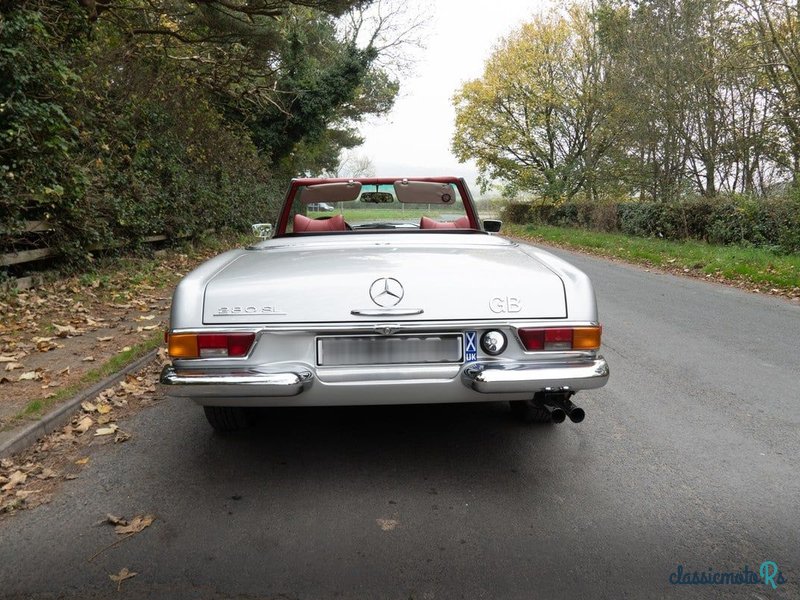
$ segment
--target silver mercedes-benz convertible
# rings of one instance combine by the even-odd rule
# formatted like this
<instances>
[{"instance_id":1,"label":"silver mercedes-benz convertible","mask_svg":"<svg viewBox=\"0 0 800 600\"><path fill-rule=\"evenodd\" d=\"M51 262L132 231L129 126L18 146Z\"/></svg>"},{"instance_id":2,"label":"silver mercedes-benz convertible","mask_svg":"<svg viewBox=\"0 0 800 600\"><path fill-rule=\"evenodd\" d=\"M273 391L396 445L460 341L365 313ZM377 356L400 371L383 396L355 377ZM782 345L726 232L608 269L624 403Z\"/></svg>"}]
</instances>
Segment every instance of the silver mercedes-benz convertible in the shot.
<instances>
[{"instance_id":1,"label":"silver mercedes-benz convertible","mask_svg":"<svg viewBox=\"0 0 800 600\"><path fill-rule=\"evenodd\" d=\"M204 407L208 421L216 430L231 431L248 425L254 407L509 401L514 414L529 422L582 421L585 412L570 401L577 391L602 387L609 377L609 366L600 354L601 330L593 288L586 274L550 253L494 235L501 228L498 220L480 220L465 181L456 177L410 178L294 179L290 186L271 239L217 256L187 275L175 289L167 338L172 363L164 368L160 380L168 396L188 397ZM322 216L308 216L308 206L325 204L335 207Z\"/></svg>"}]
</instances>

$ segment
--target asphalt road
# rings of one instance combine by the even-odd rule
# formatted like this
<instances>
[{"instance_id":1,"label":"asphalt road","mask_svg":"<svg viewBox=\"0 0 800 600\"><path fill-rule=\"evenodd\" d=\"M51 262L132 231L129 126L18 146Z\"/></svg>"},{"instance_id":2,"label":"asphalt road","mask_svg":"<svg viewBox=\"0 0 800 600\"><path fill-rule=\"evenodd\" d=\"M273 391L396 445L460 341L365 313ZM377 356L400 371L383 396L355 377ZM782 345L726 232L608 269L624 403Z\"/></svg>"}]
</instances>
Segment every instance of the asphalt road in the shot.
<instances>
[{"instance_id":1,"label":"asphalt road","mask_svg":"<svg viewBox=\"0 0 800 600\"><path fill-rule=\"evenodd\" d=\"M123 424L135 436L127 443L96 448L80 479L64 483L53 502L0 523L0 598L377 598L384 599L509 598L800 598L800 484L797 463L800 445L800 307L785 300L560 252L589 273L596 285L604 324L604 351L613 372L608 387L575 397L588 416L580 425L524 426L513 421L501 404L272 410L248 434L224 439L212 434L199 408L181 401L162 402ZM699 586L669 584L679 564L687 571L740 572L745 566L757 572L763 561L775 561L787 582L775 590L762 584ZM128 515L151 513L158 517L152 526L88 562L89 557L115 540L109 527L95 525L107 513ZM117 589L107 576L124 567L140 573Z\"/></svg>"}]
</instances>

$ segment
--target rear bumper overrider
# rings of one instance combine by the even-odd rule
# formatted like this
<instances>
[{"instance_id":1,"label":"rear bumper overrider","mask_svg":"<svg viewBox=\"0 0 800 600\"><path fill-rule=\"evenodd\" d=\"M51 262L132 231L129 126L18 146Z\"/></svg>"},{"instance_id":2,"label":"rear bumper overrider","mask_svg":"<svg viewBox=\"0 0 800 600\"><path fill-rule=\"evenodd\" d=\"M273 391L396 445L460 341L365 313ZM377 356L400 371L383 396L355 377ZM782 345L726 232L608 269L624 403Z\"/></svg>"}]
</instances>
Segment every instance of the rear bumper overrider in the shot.
<instances>
[{"instance_id":1,"label":"rear bumper overrider","mask_svg":"<svg viewBox=\"0 0 800 600\"><path fill-rule=\"evenodd\" d=\"M463 370L462 381L471 388L482 393L501 393L580 390L598 388L605 385L610 373L608 365L603 357L583 361L557 364L545 363L503 363L471 364Z\"/></svg>"}]
</instances>

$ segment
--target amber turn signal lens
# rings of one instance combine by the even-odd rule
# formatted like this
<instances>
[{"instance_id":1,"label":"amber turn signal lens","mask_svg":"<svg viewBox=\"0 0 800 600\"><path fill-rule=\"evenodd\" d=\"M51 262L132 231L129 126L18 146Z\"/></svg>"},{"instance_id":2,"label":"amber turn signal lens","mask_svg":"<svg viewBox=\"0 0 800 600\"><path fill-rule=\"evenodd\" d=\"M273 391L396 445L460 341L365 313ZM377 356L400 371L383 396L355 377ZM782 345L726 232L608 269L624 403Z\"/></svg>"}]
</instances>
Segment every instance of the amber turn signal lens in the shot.
<instances>
[{"instance_id":1,"label":"amber turn signal lens","mask_svg":"<svg viewBox=\"0 0 800 600\"><path fill-rule=\"evenodd\" d=\"M169 334L168 343L168 351L171 358L195 358L199 357L199 351L198 347L197 334L174 334Z\"/></svg>"},{"instance_id":2,"label":"amber turn signal lens","mask_svg":"<svg viewBox=\"0 0 800 600\"><path fill-rule=\"evenodd\" d=\"M574 350L595 350L599 349L601 344L602 326L597 326L595 327L579 327L574 329L573 334L573 341L572 346Z\"/></svg>"}]
</instances>

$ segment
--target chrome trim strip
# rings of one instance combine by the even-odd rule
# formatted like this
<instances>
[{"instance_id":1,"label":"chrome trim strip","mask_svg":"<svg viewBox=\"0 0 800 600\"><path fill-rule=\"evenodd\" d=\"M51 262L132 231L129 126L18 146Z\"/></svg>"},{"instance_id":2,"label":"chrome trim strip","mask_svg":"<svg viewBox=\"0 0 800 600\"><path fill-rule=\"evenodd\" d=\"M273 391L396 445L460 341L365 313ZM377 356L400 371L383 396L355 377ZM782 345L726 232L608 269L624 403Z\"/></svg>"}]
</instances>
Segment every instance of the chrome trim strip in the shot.
<instances>
[{"instance_id":1,"label":"chrome trim strip","mask_svg":"<svg viewBox=\"0 0 800 600\"><path fill-rule=\"evenodd\" d=\"M534 393L548 388L578 390L599 388L606 384L610 372L607 362L601 356L593 360L552 363L545 362L531 363L475 363L465 368L462 374L462 382L468 387L482 393L512 393L527 392Z\"/></svg>"},{"instance_id":2,"label":"chrome trim strip","mask_svg":"<svg viewBox=\"0 0 800 600\"><path fill-rule=\"evenodd\" d=\"M429 330L433 329L444 332L454 330L508 327L519 328L535 328L596 326L600 323L587 321L570 321L562 319L543 319L539 320L498 318L500 319L480 319L444 321L440 320L401 322L390 324L396 329L406 331ZM170 329L171 333L262 332L286 332L369 331L384 323L369 323L354 321L342 322L290 323L270 323L197 325L196 327L185 327Z\"/></svg>"},{"instance_id":3,"label":"chrome trim strip","mask_svg":"<svg viewBox=\"0 0 800 600\"><path fill-rule=\"evenodd\" d=\"M384 308L380 309L355 309L350 311L352 315L372 317L383 316L410 316L422 314L424 310L420 308Z\"/></svg>"},{"instance_id":4,"label":"chrome trim strip","mask_svg":"<svg viewBox=\"0 0 800 600\"><path fill-rule=\"evenodd\" d=\"M166 365L162 371L159 381L167 395L177 397L205 397L226 396L247 397L270 396L295 396L306 390L314 380L310 370L300 369L296 372L261 373L254 370L203 370L177 369L171 365Z\"/></svg>"}]
</instances>

